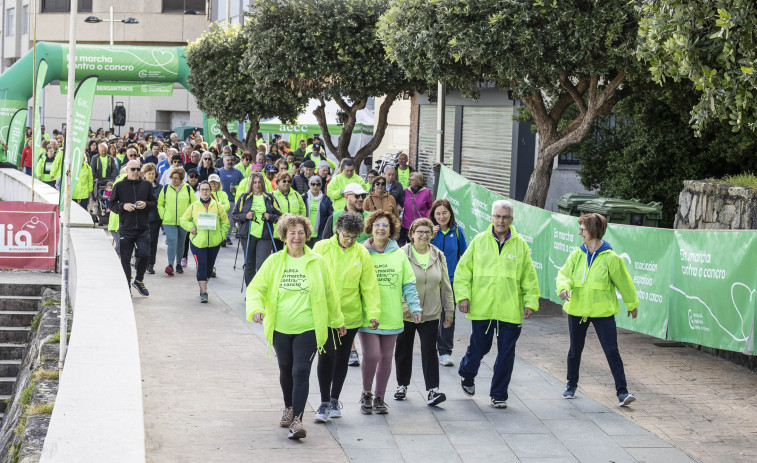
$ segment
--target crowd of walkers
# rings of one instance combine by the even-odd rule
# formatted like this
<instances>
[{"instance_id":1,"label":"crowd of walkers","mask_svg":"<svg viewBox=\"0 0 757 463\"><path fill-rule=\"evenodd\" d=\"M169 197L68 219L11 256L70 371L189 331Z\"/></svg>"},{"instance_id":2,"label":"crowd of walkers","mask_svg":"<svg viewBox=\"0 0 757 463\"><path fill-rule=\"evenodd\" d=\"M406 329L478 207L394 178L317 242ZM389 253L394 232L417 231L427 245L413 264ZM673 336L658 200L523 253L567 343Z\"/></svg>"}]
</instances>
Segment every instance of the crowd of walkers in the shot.
<instances>
[{"instance_id":1,"label":"crowd of walkers","mask_svg":"<svg viewBox=\"0 0 757 463\"><path fill-rule=\"evenodd\" d=\"M247 320L264 325L264 334L276 353L285 408L279 423L293 440L308 435L303 424L311 367L316 357L320 403L312 419L320 424L342 416L342 390L350 365L360 365L363 385L358 408L365 414L389 414L386 399L394 362L397 383L393 400L409 399L415 338L418 333L427 406L437 406L447 400L440 388L440 365L452 366L456 308L471 321L470 342L458 365L461 392L473 397L481 363L496 339L497 354L488 393L493 408L506 408L517 343L523 322L539 309L539 284L527 242L516 232L513 204L502 199L491 204L491 224L482 232L468 238L448 199L434 199L422 174L409 167L407 154L399 155L398 164L360 176L353 160L343 159L339 166L327 158L318 137L300 140L296 151L281 137L269 145L259 139L256 153L240 152L220 137L208 147L199 134L183 145L174 138L143 144L138 131L127 147L92 139L80 179L90 191L73 195L85 208L99 179L111 179L103 191L111 214L109 223L129 286L148 297L143 275L155 272L157 244L162 232L166 239L167 276L185 273L188 250L193 256L201 303L208 302L208 281L217 276L215 263L221 247L232 246L234 236L243 254ZM603 238L608 223L600 214L587 214L578 219L582 243L568 258L555 283L556 294L565 301L570 337L564 398L571 399L576 395L581 357L589 324L593 324L613 375L619 406L626 406L636 399L629 393L618 347L614 315L620 311L616 289L628 309L628 316L636 318L639 301L624 261ZM51 142L40 162L43 181L55 182L57 147ZM363 354L361 363L354 343L357 337Z\"/></svg>"}]
</instances>

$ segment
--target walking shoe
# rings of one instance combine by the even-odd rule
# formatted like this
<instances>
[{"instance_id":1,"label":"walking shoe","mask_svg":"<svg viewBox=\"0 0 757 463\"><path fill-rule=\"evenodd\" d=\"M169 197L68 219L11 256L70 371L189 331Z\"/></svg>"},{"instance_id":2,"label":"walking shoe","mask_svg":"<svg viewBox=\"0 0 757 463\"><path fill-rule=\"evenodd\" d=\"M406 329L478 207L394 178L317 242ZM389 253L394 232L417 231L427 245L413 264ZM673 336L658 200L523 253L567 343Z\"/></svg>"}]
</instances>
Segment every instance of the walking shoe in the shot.
<instances>
[{"instance_id":1,"label":"walking shoe","mask_svg":"<svg viewBox=\"0 0 757 463\"><path fill-rule=\"evenodd\" d=\"M220 244L220 248L221 247L225 248L227 246L226 241L227 240L223 240Z\"/></svg>"},{"instance_id":2,"label":"walking shoe","mask_svg":"<svg viewBox=\"0 0 757 463\"><path fill-rule=\"evenodd\" d=\"M208 294L203 292L201 292L200 295L200 302L203 303L207 303L208 301Z\"/></svg>"},{"instance_id":3,"label":"walking shoe","mask_svg":"<svg viewBox=\"0 0 757 463\"><path fill-rule=\"evenodd\" d=\"M142 281L138 281L135 279L132 284L133 287L137 289L140 294L144 296L149 296L149 292Z\"/></svg>"},{"instance_id":4,"label":"walking shoe","mask_svg":"<svg viewBox=\"0 0 757 463\"><path fill-rule=\"evenodd\" d=\"M373 412L377 414L387 414L388 412L388 407L384 401L382 397L375 397L373 401Z\"/></svg>"},{"instance_id":5,"label":"walking shoe","mask_svg":"<svg viewBox=\"0 0 757 463\"><path fill-rule=\"evenodd\" d=\"M294 417L291 424L289 427L289 431L288 438L291 439L300 439L306 437L306 431L301 422L300 417Z\"/></svg>"},{"instance_id":6,"label":"walking shoe","mask_svg":"<svg viewBox=\"0 0 757 463\"><path fill-rule=\"evenodd\" d=\"M407 391L407 386L402 385L398 385L397 388L396 392L394 395L394 399L397 400L404 400L406 399Z\"/></svg>"},{"instance_id":7,"label":"walking shoe","mask_svg":"<svg viewBox=\"0 0 757 463\"><path fill-rule=\"evenodd\" d=\"M567 385L562 395L563 399L573 399L575 396L576 388L575 386L571 386Z\"/></svg>"},{"instance_id":8,"label":"walking shoe","mask_svg":"<svg viewBox=\"0 0 757 463\"><path fill-rule=\"evenodd\" d=\"M226 240L226 244L230 246L234 244L233 243L231 239L227 237Z\"/></svg>"},{"instance_id":9,"label":"walking shoe","mask_svg":"<svg viewBox=\"0 0 757 463\"><path fill-rule=\"evenodd\" d=\"M147 273L150 274L154 274L156 273L154 269L154 264L153 266L152 264L148 266Z\"/></svg>"},{"instance_id":10,"label":"walking shoe","mask_svg":"<svg viewBox=\"0 0 757 463\"><path fill-rule=\"evenodd\" d=\"M182 258L180 266L185 267L187 264L187 258Z\"/></svg>"},{"instance_id":11,"label":"walking shoe","mask_svg":"<svg viewBox=\"0 0 757 463\"><path fill-rule=\"evenodd\" d=\"M466 379L461 377L461 387L464 393L469 396L473 396L475 393L475 383L473 379Z\"/></svg>"},{"instance_id":12,"label":"walking shoe","mask_svg":"<svg viewBox=\"0 0 757 463\"><path fill-rule=\"evenodd\" d=\"M211 277L213 278L217 277L216 270L216 269L214 266L212 270Z\"/></svg>"},{"instance_id":13,"label":"walking shoe","mask_svg":"<svg viewBox=\"0 0 757 463\"><path fill-rule=\"evenodd\" d=\"M624 407L635 401L636 399L634 395L630 393L624 393L619 395L618 394L619 406L620 407Z\"/></svg>"},{"instance_id":14,"label":"walking shoe","mask_svg":"<svg viewBox=\"0 0 757 463\"><path fill-rule=\"evenodd\" d=\"M492 397L491 399L491 403L494 408L507 408L507 404L505 399Z\"/></svg>"},{"instance_id":15,"label":"walking shoe","mask_svg":"<svg viewBox=\"0 0 757 463\"><path fill-rule=\"evenodd\" d=\"M165 269L165 273L169 276L173 276L174 273L172 265L168 265Z\"/></svg>"},{"instance_id":16,"label":"walking shoe","mask_svg":"<svg viewBox=\"0 0 757 463\"><path fill-rule=\"evenodd\" d=\"M329 402L322 402L319 407L314 416L314 422L325 423L328 421L330 413L331 403Z\"/></svg>"},{"instance_id":17,"label":"walking shoe","mask_svg":"<svg viewBox=\"0 0 757 463\"><path fill-rule=\"evenodd\" d=\"M181 274L185 273L184 272L182 266L183 265L177 265L176 268L176 273Z\"/></svg>"},{"instance_id":18,"label":"walking shoe","mask_svg":"<svg viewBox=\"0 0 757 463\"><path fill-rule=\"evenodd\" d=\"M367 414L373 414L373 396L371 392L364 392L361 397L360 402L360 408L362 413Z\"/></svg>"},{"instance_id":19,"label":"walking shoe","mask_svg":"<svg viewBox=\"0 0 757 463\"><path fill-rule=\"evenodd\" d=\"M330 407L331 405L330 411L329 418L338 418L342 417L341 409L342 407L342 403L337 400L339 399L334 399L333 397L330 401Z\"/></svg>"},{"instance_id":20,"label":"walking shoe","mask_svg":"<svg viewBox=\"0 0 757 463\"><path fill-rule=\"evenodd\" d=\"M292 424L293 418L293 411L292 407L284 407L282 417L280 421L280 426L283 427L288 427Z\"/></svg>"},{"instance_id":21,"label":"walking shoe","mask_svg":"<svg viewBox=\"0 0 757 463\"><path fill-rule=\"evenodd\" d=\"M359 357L357 352L354 348L350 353L348 364L350 366L360 366L360 362Z\"/></svg>"},{"instance_id":22,"label":"walking shoe","mask_svg":"<svg viewBox=\"0 0 757 463\"><path fill-rule=\"evenodd\" d=\"M445 401L446 399L446 395L438 391L438 387L433 389L429 390L428 394L427 405L431 406L435 406Z\"/></svg>"},{"instance_id":23,"label":"walking shoe","mask_svg":"<svg viewBox=\"0 0 757 463\"><path fill-rule=\"evenodd\" d=\"M439 363L444 366L452 366L455 364L454 363L451 358L451 355L447 354L444 354L439 356Z\"/></svg>"}]
</instances>

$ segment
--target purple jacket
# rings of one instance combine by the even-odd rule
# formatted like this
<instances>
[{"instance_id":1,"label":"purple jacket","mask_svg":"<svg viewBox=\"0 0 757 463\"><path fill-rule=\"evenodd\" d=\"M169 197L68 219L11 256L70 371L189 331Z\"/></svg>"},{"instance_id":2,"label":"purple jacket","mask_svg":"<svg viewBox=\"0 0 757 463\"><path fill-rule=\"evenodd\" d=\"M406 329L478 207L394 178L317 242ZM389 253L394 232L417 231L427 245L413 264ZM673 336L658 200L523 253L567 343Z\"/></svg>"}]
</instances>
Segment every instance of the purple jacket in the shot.
<instances>
[{"instance_id":1,"label":"purple jacket","mask_svg":"<svg viewBox=\"0 0 757 463\"><path fill-rule=\"evenodd\" d=\"M401 227L409 229L413 221L419 218L427 218L431 208L433 201L432 193L429 189L424 187L416 193L413 193L409 187L404 190L404 209Z\"/></svg>"}]
</instances>

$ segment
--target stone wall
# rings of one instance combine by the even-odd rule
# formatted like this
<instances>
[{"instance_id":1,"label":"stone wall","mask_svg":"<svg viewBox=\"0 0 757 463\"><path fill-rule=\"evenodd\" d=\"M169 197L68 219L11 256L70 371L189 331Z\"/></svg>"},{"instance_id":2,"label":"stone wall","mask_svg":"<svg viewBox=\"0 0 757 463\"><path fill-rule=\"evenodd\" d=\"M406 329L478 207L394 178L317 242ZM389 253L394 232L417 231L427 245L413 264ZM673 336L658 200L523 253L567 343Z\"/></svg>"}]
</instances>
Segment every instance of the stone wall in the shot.
<instances>
[{"instance_id":1,"label":"stone wall","mask_svg":"<svg viewBox=\"0 0 757 463\"><path fill-rule=\"evenodd\" d=\"M708 230L729 229L757 229L757 189L731 186L727 184L704 181L684 181L684 188L679 197L679 209L675 216L674 229L704 229Z\"/></svg>"}]
</instances>

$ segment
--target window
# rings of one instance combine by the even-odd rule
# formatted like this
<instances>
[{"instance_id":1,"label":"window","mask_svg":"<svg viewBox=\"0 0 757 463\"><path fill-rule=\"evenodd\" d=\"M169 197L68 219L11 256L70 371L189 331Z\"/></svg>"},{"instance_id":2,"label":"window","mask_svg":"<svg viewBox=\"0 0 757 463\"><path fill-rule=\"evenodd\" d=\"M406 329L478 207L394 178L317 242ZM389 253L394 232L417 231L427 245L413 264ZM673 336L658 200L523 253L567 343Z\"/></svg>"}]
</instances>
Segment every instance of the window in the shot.
<instances>
[{"instance_id":1,"label":"window","mask_svg":"<svg viewBox=\"0 0 757 463\"><path fill-rule=\"evenodd\" d=\"M15 8L8 8L6 12L5 34L7 37L11 37L15 35Z\"/></svg>"},{"instance_id":2,"label":"window","mask_svg":"<svg viewBox=\"0 0 757 463\"><path fill-rule=\"evenodd\" d=\"M28 35L29 31L29 6L27 5L22 6L21 30L21 35Z\"/></svg>"},{"instance_id":3,"label":"window","mask_svg":"<svg viewBox=\"0 0 757 463\"><path fill-rule=\"evenodd\" d=\"M203 14L205 13L206 4L206 0L163 0L163 12L174 13L182 13L187 10L193 10Z\"/></svg>"},{"instance_id":4,"label":"window","mask_svg":"<svg viewBox=\"0 0 757 463\"><path fill-rule=\"evenodd\" d=\"M69 7L70 3L69 0L42 0L42 7L41 11L44 13L69 12ZM92 12L92 0L78 0L78 12Z\"/></svg>"}]
</instances>

